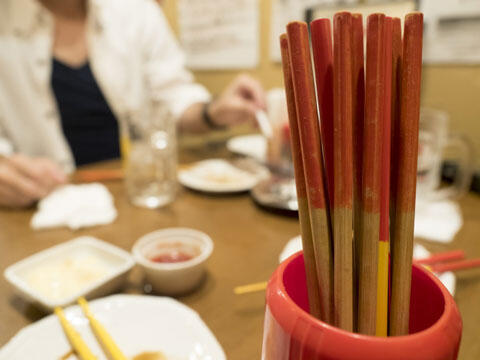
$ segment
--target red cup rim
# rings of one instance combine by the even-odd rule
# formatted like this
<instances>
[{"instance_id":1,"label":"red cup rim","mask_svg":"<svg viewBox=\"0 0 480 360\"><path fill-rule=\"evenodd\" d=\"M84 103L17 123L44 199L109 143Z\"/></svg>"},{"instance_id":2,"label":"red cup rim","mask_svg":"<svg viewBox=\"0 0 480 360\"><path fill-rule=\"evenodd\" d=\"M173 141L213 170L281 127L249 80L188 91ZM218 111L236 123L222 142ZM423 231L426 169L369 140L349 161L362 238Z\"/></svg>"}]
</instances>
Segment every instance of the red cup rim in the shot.
<instances>
[{"instance_id":1,"label":"red cup rim","mask_svg":"<svg viewBox=\"0 0 480 360\"><path fill-rule=\"evenodd\" d=\"M293 260L302 255L302 251L299 251L288 258L280 264L268 283L266 297L271 311L275 318L283 328L288 328L294 317L298 318L317 327L323 328L333 335L341 336L345 338L360 340L368 340L368 342L372 342L387 344L390 346L395 344L401 346L407 343L419 341L426 337L430 337L433 333L442 332L455 310L458 314L458 310L452 296L436 276L421 266L413 264L415 268L423 273L438 286L441 292L444 300L444 308L443 312L437 321L431 326L425 329L409 335L384 337L365 335L346 331L326 323L312 316L295 303L286 291L283 280L284 271ZM290 308L293 311L282 311L286 308Z\"/></svg>"}]
</instances>

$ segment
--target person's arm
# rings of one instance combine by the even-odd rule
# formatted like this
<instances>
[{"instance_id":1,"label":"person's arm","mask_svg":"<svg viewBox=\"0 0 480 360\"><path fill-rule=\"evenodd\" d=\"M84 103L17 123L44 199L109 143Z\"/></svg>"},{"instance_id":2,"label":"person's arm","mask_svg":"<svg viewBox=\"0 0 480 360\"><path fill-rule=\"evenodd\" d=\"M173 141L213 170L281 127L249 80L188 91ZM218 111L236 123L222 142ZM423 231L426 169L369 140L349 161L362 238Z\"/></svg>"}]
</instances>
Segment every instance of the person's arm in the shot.
<instances>
[{"instance_id":1,"label":"person's arm","mask_svg":"<svg viewBox=\"0 0 480 360\"><path fill-rule=\"evenodd\" d=\"M17 208L29 206L44 197L58 185L66 182L66 176L60 168L55 163L48 159L42 158L33 158L20 154L16 154L11 156L0 156L0 206Z\"/></svg>"},{"instance_id":2,"label":"person's arm","mask_svg":"<svg viewBox=\"0 0 480 360\"><path fill-rule=\"evenodd\" d=\"M179 120L179 127L181 131L190 132L201 132L209 130L222 129L244 123L256 124L255 115L256 111L265 108L264 92L259 82L252 78L246 75L240 75L232 81L230 85L216 98L210 102L193 104L184 111Z\"/></svg>"},{"instance_id":3,"label":"person's arm","mask_svg":"<svg viewBox=\"0 0 480 360\"><path fill-rule=\"evenodd\" d=\"M171 31L160 7L153 2L139 1L138 9L140 17L139 29L141 27L140 45L143 50L145 66L145 77L148 89L148 93L153 103L158 102L167 103L173 115L178 121L179 131L198 132L230 126L245 122L254 123L256 109L265 109L265 94L260 84L254 79L246 75L240 75L217 97L212 101L210 95L204 87L194 82L192 74L186 69L184 55Z\"/></svg>"}]
</instances>

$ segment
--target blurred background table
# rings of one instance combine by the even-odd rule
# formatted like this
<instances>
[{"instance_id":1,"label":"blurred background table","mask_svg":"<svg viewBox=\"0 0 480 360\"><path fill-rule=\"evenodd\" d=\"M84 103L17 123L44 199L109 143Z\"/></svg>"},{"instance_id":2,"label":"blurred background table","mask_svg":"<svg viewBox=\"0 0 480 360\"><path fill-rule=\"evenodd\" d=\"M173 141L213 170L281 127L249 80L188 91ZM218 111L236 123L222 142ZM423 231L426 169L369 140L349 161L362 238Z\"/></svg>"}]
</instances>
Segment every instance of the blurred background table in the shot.
<instances>
[{"instance_id":1,"label":"blurred background table","mask_svg":"<svg viewBox=\"0 0 480 360\"><path fill-rule=\"evenodd\" d=\"M300 233L297 219L265 211L257 207L247 194L218 196L211 196L180 188L176 201L169 206L156 210L141 209L130 205L125 193L122 181L104 182L114 196L119 215L113 224L76 231L60 229L33 232L29 223L34 210L14 211L0 210L0 257L1 271L15 262L44 249L81 235L92 235L129 251L140 236L157 229L169 227L189 227L203 231L211 236L215 244L214 252L208 263L208 274L200 289L190 294L177 299L196 310L213 332L226 352L228 359L260 359L264 316L264 291L239 296L232 294L235 286L267 280L277 265L280 252L288 240ZM470 270L457 274L457 288L455 297L464 321L464 328L459 360L480 359L480 345L478 338L480 319L480 270ZM46 316L30 304L15 296L5 279L0 277L0 346L4 345L15 333L25 326ZM444 251L450 249L464 249L469 257L480 257L480 196L470 194L459 201L465 224L452 243L447 245L418 240L431 251ZM144 293L142 274L135 268L121 292L128 293ZM213 156L207 152L195 150L182 152L180 162L185 163ZM118 162L96 165L102 168L120 167Z\"/></svg>"}]
</instances>

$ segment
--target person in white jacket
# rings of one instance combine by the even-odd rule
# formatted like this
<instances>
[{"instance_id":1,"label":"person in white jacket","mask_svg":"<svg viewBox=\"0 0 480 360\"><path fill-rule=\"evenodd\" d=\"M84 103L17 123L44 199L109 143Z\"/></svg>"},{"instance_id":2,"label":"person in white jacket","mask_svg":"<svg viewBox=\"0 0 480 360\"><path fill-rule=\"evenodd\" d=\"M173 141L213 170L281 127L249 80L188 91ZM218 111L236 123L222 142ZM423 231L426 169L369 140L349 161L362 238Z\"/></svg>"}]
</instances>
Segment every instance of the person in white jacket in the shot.
<instances>
[{"instance_id":1,"label":"person in white jacket","mask_svg":"<svg viewBox=\"0 0 480 360\"><path fill-rule=\"evenodd\" d=\"M265 106L263 89L257 81L245 75L238 77L214 100L201 85L194 83L192 75L185 68L183 55L157 2L153 0L0 0L0 205L12 207L28 206L45 196L56 186L66 181L66 173L70 172L78 165L119 156L118 123L132 114L148 120L156 103L166 104L176 120L180 131L200 132L213 128L220 128L243 122L254 122L254 113Z\"/></svg>"}]
</instances>

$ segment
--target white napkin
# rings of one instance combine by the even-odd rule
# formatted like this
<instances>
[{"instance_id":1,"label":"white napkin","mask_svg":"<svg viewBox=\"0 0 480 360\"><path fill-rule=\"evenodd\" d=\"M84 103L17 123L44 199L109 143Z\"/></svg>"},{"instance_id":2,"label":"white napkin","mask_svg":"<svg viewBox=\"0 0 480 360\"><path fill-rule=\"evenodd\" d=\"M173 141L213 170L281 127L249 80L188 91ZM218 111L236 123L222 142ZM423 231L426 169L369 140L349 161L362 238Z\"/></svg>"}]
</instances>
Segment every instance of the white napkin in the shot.
<instances>
[{"instance_id":1,"label":"white napkin","mask_svg":"<svg viewBox=\"0 0 480 360\"><path fill-rule=\"evenodd\" d=\"M31 220L31 228L38 229L66 226L73 230L86 227L111 223L116 218L117 214L112 195L105 186L99 183L90 183L92 184L72 185L66 185L59 188L38 203L38 209Z\"/></svg>"},{"instance_id":2,"label":"white napkin","mask_svg":"<svg viewBox=\"0 0 480 360\"><path fill-rule=\"evenodd\" d=\"M299 251L302 250L301 236L300 235L290 239L283 249L279 257L279 262L282 262L290 256ZM453 272L447 272L437 275L439 279L452 295L453 296L455 292L456 278ZM428 257L431 253L421 245L415 243L413 251L413 259L420 259Z\"/></svg>"},{"instance_id":3,"label":"white napkin","mask_svg":"<svg viewBox=\"0 0 480 360\"><path fill-rule=\"evenodd\" d=\"M447 243L451 242L463 224L463 221L460 209L457 203L449 200L442 201L417 201L415 215L415 224L414 231L415 237L418 237L429 240L443 243Z\"/></svg>"}]
</instances>

